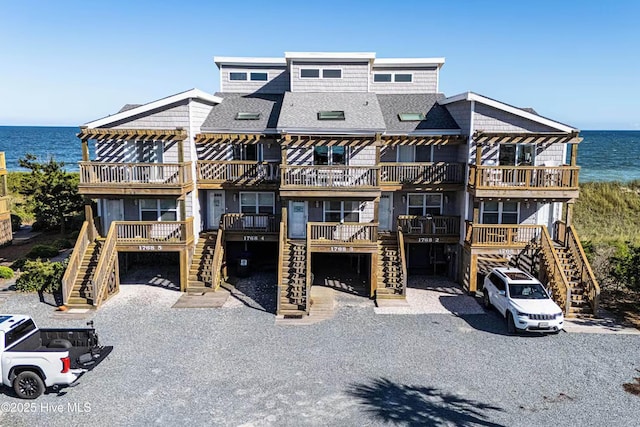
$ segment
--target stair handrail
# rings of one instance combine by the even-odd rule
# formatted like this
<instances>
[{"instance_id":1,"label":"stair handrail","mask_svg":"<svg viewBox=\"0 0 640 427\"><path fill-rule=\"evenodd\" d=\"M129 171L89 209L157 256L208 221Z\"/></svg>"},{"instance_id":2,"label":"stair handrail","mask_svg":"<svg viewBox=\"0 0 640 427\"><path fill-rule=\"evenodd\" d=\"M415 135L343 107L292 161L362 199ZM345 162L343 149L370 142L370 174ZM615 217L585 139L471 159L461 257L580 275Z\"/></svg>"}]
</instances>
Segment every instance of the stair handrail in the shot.
<instances>
[{"instance_id":1,"label":"stair handrail","mask_svg":"<svg viewBox=\"0 0 640 427\"><path fill-rule=\"evenodd\" d=\"M592 309L593 315L597 315L599 306L600 292L600 287L590 265L576 231L573 225L569 225L567 233L567 245L577 263L580 270L580 279L586 290L588 299Z\"/></svg>"},{"instance_id":2,"label":"stair handrail","mask_svg":"<svg viewBox=\"0 0 640 427\"><path fill-rule=\"evenodd\" d=\"M281 304L280 297L282 293L282 288L284 285L284 270L283 266L284 258L284 252L286 243L287 235L287 208L283 206L281 210L281 217L279 235L279 247L278 270L278 276L277 280L278 290L277 304L276 313L280 313L281 308Z\"/></svg>"},{"instance_id":3,"label":"stair handrail","mask_svg":"<svg viewBox=\"0 0 640 427\"><path fill-rule=\"evenodd\" d=\"M221 274L223 255L223 243L222 245L224 228L220 226L217 233L215 246L211 264L211 285L212 289L217 290L222 282ZM222 220L221 223L222 226Z\"/></svg>"},{"instance_id":4,"label":"stair handrail","mask_svg":"<svg viewBox=\"0 0 640 427\"><path fill-rule=\"evenodd\" d=\"M99 256L97 265L93 275L92 286L93 290L92 301L92 305L99 307L103 300L103 295L107 288L110 280L117 279L110 277L115 267L115 262L117 258L117 252L116 248L117 242L117 231L118 221L113 221L110 226Z\"/></svg>"},{"instance_id":5,"label":"stair handrail","mask_svg":"<svg viewBox=\"0 0 640 427\"><path fill-rule=\"evenodd\" d=\"M77 238L62 279L63 303L67 304L76 281L82 261L86 253L88 247L91 242L89 238L89 221L84 221Z\"/></svg>"},{"instance_id":6,"label":"stair handrail","mask_svg":"<svg viewBox=\"0 0 640 427\"><path fill-rule=\"evenodd\" d=\"M402 230L398 228L398 243L400 256L401 260L402 276L402 285L403 287L401 291L402 295L406 295L407 283L407 269L405 252L404 237Z\"/></svg>"},{"instance_id":7,"label":"stair handrail","mask_svg":"<svg viewBox=\"0 0 640 427\"><path fill-rule=\"evenodd\" d=\"M306 260L305 279L306 283L305 306L305 310L308 316L310 312L311 304L311 300L310 296L312 283L311 276L312 276L311 269L311 223L307 222L306 245Z\"/></svg>"},{"instance_id":8,"label":"stair handrail","mask_svg":"<svg viewBox=\"0 0 640 427\"><path fill-rule=\"evenodd\" d=\"M556 301L566 315L568 315L571 305L571 290L563 268L553 244L553 242L546 226L541 226L542 231L540 238L540 242L543 258L542 266L546 277L551 287Z\"/></svg>"}]
</instances>

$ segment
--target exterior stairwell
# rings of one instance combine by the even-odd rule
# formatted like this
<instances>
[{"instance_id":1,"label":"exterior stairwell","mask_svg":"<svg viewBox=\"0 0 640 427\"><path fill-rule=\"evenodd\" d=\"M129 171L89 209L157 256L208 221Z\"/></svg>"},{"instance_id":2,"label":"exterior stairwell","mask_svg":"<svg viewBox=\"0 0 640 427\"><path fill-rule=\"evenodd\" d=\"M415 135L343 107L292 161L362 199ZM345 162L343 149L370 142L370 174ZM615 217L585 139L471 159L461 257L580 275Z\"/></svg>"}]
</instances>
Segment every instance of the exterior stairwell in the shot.
<instances>
[{"instance_id":1,"label":"exterior stairwell","mask_svg":"<svg viewBox=\"0 0 640 427\"><path fill-rule=\"evenodd\" d=\"M570 306L568 309L568 317L576 316L593 315L593 310L587 298L587 290L585 284L581 279L581 273L578 263L570 249L560 244L556 243L555 248L557 254L568 282L570 293Z\"/></svg>"},{"instance_id":2,"label":"exterior stairwell","mask_svg":"<svg viewBox=\"0 0 640 427\"><path fill-rule=\"evenodd\" d=\"M84 309L89 308L93 308L91 290L95 270L98 264L103 245L104 239L98 239L89 244L79 267L75 281L66 305L69 308Z\"/></svg>"},{"instance_id":3,"label":"exterior stairwell","mask_svg":"<svg viewBox=\"0 0 640 427\"><path fill-rule=\"evenodd\" d=\"M207 232L201 234L198 243L195 247L188 276L187 292L192 293L201 293L213 291L214 289L212 285L213 281L213 262L217 239L217 232Z\"/></svg>"},{"instance_id":4,"label":"exterior stairwell","mask_svg":"<svg viewBox=\"0 0 640 427\"><path fill-rule=\"evenodd\" d=\"M300 317L306 315L309 306L307 284L307 246L305 240L287 240L283 247L282 266L282 281L279 287L278 315L289 317Z\"/></svg>"},{"instance_id":5,"label":"exterior stairwell","mask_svg":"<svg viewBox=\"0 0 640 427\"><path fill-rule=\"evenodd\" d=\"M378 280L376 292L376 299L405 298L405 282L406 272L403 272L403 268L402 255L396 235L392 233L388 235L380 235L378 242L378 270L377 274Z\"/></svg>"}]
</instances>

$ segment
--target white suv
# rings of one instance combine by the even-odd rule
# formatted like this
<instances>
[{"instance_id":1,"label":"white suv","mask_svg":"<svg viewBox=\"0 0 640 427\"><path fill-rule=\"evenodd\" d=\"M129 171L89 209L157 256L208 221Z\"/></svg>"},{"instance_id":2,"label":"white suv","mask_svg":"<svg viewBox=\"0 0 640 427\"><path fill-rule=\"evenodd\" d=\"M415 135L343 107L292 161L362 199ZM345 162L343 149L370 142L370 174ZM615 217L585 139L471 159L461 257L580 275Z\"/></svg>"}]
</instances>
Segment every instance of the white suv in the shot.
<instances>
[{"instance_id":1,"label":"white suv","mask_svg":"<svg viewBox=\"0 0 640 427\"><path fill-rule=\"evenodd\" d=\"M511 334L521 331L536 331L557 333L562 330L564 321L562 310L552 299L539 281L527 273L516 268L494 268L484 281L483 298L483 303L486 308L494 307L506 318L508 329Z\"/></svg>"}]
</instances>

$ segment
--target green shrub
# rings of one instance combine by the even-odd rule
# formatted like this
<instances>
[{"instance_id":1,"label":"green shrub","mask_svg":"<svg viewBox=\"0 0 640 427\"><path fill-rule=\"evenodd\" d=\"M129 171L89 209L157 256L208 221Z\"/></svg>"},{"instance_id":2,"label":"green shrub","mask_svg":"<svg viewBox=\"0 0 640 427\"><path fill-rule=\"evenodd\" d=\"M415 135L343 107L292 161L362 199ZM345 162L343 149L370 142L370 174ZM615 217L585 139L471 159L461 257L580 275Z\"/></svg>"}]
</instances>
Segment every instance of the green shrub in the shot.
<instances>
[{"instance_id":1,"label":"green shrub","mask_svg":"<svg viewBox=\"0 0 640 427\"><path fill-rule=\"evenodd\" d=\"M75 245L68 239L60 238L62 239L58 239L52 244L59 250L71 248Z\"/></svg>"},{"instance_id":2,"label":"green shrub","mask_svg":"<svg viewBox=\"0 0 640 427\"><path fill-rule=\"evenodd\" d=\"M32 261L28 259L25 263L23 272L16 281L16 289L23 292L36 292L40 291L52 293L60 290L61 286L61 280L64 274L67 262L56 262L42 261L38 259Z\"/></svg>"},{"instance_id":3,"label":"green shrub","mask_svg":"<svg viewBox=\"0 0 640 427\"><path fill-rule=\"evenodd\" d=\"M11 264L10 268L15 271L18 270L22 270L28 258L22 257L18 259Z\"/></svg>"},{"instance_id":4,"label":"green shrub","mask_svg":"<svg viewBox=\"0 0 640 427\"><path fill-rule=\"evenodd\" d=\"M68 238L73 241L76 241L79 236L79 230L75 230L68 234Z\"/></svg>"},{"instance_id":5,"label":"green shrub","mask_svg":"<svg viewBox=\"0 0 640 427\"><path fill-rule=\"evenodd\" d=\"M13 214L11 214L11 224L12 232L18 231L21 227L22 223L22 219L19 215Z\"/></svg>"},{"instance_id":6,"label":"green shrub","mask_svg":"<svg viewBox=\"0 0 640 427\"><path fill-rule=\"evenodd\" d=\"M32 223L32 231L36 232L37 231L41 231L45 230L43 223L37 221Z\"/></svg>"},{"instance_id":7,"label":"green shrub","mask_svg":"<svg viewBox=\"0 0 640 427\"><path fill-rule=\"evenodd\" d=\"M0 266L0 278L5 279L9 279L13 278L14 274L14 272L11 268L4 266Z\"/></svg>"},{"instance_id":8,"label":"green shrub","mask_svg":"<svg viewBox=\"0 0 640 427\"><path fill-rule=\"evenodd\" d=\"M47 245L35 245L26 255L27 259L46 258L50 258L56 256L59 252L57 248L53 246Z\"/></svg>"}]
</instances>

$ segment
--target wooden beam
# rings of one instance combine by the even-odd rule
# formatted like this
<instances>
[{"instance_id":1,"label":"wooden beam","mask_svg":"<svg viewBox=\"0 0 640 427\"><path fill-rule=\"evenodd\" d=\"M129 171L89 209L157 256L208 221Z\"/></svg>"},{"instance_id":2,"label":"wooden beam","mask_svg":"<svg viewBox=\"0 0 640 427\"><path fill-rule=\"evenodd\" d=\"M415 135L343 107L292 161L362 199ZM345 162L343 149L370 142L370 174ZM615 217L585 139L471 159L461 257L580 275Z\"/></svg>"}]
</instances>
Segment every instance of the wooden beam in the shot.
<instances>
[{"instance_id":1,"label":"wooden beam","mask_svg":"<svg viewBox=\"0 0 640 427\"><path fill-rule=\"evenodd\" d=\"M100 128L95 129L83 128L77 136L82 140L89 139L107 140L111 139L128 140L126 139L171 140L183 140L187 138L187 132L183 129L122 129Z\"/></svg>"},{"instance_id":2,"label":"wooden beam","mask_svg":"<svg viewBox=\"0 0 640 427\"><path fill-rule=\"evenodd\" d=\"M576 166L577 164L577 154L578 144L571 144L570 163L571 166Z\"/></svg>"}]
</instances>

